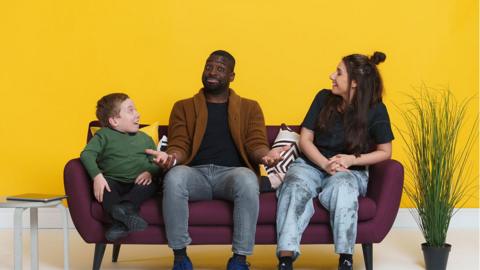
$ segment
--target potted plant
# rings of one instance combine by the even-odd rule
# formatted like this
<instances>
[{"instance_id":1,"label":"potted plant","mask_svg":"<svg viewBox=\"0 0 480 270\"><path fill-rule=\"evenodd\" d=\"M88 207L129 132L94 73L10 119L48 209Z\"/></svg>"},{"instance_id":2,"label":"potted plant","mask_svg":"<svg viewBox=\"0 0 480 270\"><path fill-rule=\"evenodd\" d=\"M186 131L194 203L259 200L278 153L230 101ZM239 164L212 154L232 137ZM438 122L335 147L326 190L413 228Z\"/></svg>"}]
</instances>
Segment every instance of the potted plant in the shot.
<instances>
[{"instance_id":1,"label":"potted plant","mask_svg":"<svg viewBox=\"0 0 480 270\"><path fill-rule=\"evenodd\" d=\"M409 178L406 182L404 188L406 194L415 206L411 211L426 241L422 245L426 270L445 270L451 245L445 242L451 218L471 194L469 182L467 178L471 171L470 154L477 136L478 116L474 121L473 127L463 127L469 100L457 102L449 90L434 90L422 86L417 96L409 96L410 102L400 109L406 126L405 130L399 130L407 154L406 169ZM460 142L460 134L465 128L469 129L466 136Z\"/></svg>"}]
</instances>

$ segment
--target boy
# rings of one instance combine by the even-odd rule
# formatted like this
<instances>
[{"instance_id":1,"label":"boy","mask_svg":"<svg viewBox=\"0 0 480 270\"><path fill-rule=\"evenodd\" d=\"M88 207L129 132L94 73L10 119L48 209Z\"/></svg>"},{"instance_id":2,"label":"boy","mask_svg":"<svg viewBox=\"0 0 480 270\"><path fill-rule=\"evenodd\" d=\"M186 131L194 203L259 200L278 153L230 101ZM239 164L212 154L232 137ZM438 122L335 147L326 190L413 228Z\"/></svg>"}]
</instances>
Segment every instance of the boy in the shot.
<instances>
[{"instance_id":1,"label":"boy","mask_svg":"<svg viewBox=\"0 0 480 270\"><path fill-rule=\"evenodd\" d=\"M93 180L93 187L94 195L98 202L102 203L104 209L112 218L112 225L105 233L106 240L113 241L126 236L131 232L145 230L148 225L146 221L138 215L139 206L156 192L157 186L155 180L160 172L159 168L145 153L145 149L156 149L153 139L139 130L139 115L132 100L124 93L113 93L103 97L97 102L96 115L102 126L95 134L82 152L80 158L88 173Z\"/></svg>"}]
</instances>

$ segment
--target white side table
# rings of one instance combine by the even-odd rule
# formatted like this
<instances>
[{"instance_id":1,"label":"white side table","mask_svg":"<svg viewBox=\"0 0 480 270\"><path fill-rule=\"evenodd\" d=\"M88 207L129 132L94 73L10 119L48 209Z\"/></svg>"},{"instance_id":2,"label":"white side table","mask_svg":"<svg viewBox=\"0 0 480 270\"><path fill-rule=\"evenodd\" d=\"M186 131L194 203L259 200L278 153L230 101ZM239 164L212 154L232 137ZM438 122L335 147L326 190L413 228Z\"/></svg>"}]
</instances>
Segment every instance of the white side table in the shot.
<instances>
[{"instance_id":1,"label":"white side table","mask_svg":"<svg viewBox=\"0 0 480 270\"><path fill-rule=\"evenodd\" d=\"M6 197L0 197L0 208L14 208L14 269L18 270L22 269L22 260L23 246L22 235L23 228L22 219L23 213L26 209L30 209L30 221L31 243L31 270L38 270L38 208L51 207L55 207L61 210L63 217L64 245L64 269L67 270L69 267L69 255L68 218L68 210L61 204L62 200L56 200L48 202L32 202L26 201L6 200Z\"/></svg>"}]
</instances>

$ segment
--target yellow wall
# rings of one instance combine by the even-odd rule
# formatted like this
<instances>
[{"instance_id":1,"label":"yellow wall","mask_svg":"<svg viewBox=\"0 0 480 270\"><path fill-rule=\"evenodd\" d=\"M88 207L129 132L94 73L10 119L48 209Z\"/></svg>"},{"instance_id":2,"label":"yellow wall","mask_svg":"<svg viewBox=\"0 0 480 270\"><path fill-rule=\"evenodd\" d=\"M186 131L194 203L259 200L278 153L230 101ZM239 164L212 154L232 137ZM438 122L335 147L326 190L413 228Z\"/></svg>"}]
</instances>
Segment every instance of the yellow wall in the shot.
<instances>
[{"instance_id":1,"label":"yellow wall","mask_svg":"<svg viewBox=\"0 0 480 270\"><path fill-rule=\"evenodd\" d=\"M96 99L109 92L124 91L131 95L142 114L142 122L147 123L158 120L165 125L174 100L191 96L201 87L201 73L206 56L215 49L227 49L237 58L236 79L232 86L241 95L258 100L263 108L268 124L299 124L317 90L331 86L328 76L335 68L342 56L355 52L370 54L376 49L387 53L387 61L380 66L387 90L385 98L393 123L400 123L401 117L392 104L401 104L406 100L403 93L412 93L412 87L424 82L433 87L449 86L460 100L478 93L478 0L335 1L286 1L271 0L217 1L163 1L97 0L53 1L1 1L0 6L0 87L2 104L0 108L0 195L27 192L63 192L63 166L69 159L77 157L84 146L88 122L93 119ZM471 181L478 181L478 146L472 157L473 172ZM405 160L398 135L394 145L394 159ZM478 113L478 95L468 111L470 119ZM466 207L478 207L478 197L467 201ZM404 198L403 206L410 206Z\"/></svg>"}]
</instances>

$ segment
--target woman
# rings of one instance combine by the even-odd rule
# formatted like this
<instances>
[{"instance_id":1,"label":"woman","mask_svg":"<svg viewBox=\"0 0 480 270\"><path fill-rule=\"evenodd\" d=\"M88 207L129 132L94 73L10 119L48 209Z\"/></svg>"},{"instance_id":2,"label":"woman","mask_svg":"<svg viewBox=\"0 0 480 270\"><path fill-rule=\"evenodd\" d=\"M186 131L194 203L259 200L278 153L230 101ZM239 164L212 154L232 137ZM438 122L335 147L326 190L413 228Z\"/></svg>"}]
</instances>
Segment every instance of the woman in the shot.
<instances>
[{"instance_id":1,"label":"woman","mask_svg":"<svg viewBox=\"0 0 480 270\"><path fill-rule=\"evenodd\" d=\"M352 269L352 256L356 238L358 209L358 196L365 196L368 182L368 170L366 166L391 158L391 143L393 136L387 110L382 101L383 84L376 65L385 60L386 55L377 51L371 58L364 55L354 54L344 57L330 77L332 81L332 90L321 90L316 96L302 124L300 143L302 157L297 159L288 170L284 182L279 191L277 218L277 255L280 262L278 268L284 270L293 269L292 262L299 254L299 247L302 234L314 212L312 198L317 196L324 207L329 211L336 253L340 255L338 270Z\"/></svg>"}]
</instances>

